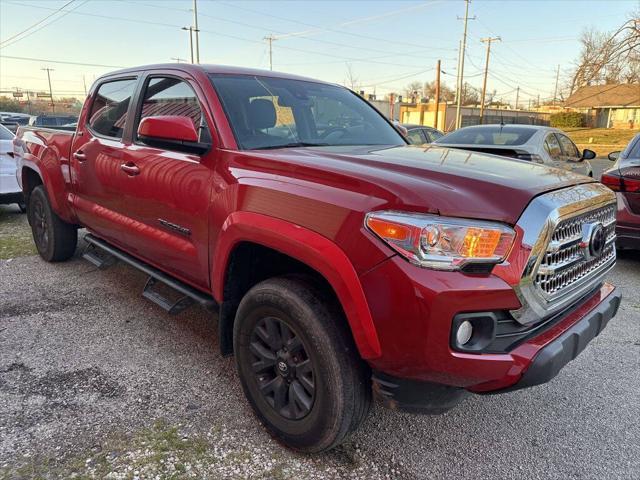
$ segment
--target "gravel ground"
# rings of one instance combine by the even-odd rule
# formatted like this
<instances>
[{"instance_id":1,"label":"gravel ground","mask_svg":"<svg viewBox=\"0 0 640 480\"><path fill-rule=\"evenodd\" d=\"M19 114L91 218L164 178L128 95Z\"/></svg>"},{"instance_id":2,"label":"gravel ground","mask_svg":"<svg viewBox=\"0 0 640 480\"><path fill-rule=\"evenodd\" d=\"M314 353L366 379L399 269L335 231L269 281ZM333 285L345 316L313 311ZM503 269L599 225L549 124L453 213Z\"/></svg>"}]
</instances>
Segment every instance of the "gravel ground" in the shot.
<instances>
[{"instance_id":1,"label":"gravel ground","mask_svg":"<svg viewBox=\"0 0 640 480\"><path fill-rule=\"evenodd\" d=\"M623 290L624 300L619 314L595 342L550 383L533 389L495 396L469 398L453 411L436 417L401 414L376 407L360 430L341 447L327 454L301 457L279 446L262 430L245 401L236 375L233 360L219 356L215 316L196 308L171 317L140 296L145 276L122 263L101 272L79 258L58 265L46 264L34 255L0 261L0 478L296 478L428 479L447 478L638 478L640 462L640 254L625 253L609 279Z\"/></svg>"}]
</instances>

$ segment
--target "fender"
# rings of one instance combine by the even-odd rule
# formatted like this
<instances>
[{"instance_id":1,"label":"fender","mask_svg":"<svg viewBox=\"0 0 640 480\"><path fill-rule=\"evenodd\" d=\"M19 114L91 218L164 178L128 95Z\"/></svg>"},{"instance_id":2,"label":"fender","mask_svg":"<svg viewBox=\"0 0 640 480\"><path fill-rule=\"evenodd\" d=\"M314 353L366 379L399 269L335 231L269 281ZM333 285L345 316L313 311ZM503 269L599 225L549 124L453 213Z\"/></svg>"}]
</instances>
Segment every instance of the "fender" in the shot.
<instances>
[{"instance_id":1,"label":"fender","mask_svg":"<svg viewBox=\"0 0 640 480\"><path fill-rule=\"evenodd\" d=\"M31 170L39 176L44 186L52 208L58 216L70 223L76 223L77 219L71 209L67 197L70 184L68 177L68 160L64 161L58 149L49 146L32 131L27 130L23 132L24 138L15 137L14 142L14 152L18 160L18 167L20 171L19 182L24 192L26 184L25 169Z\"/></svg>"},{"instance_id":2,"label":"fender","mask_svg":"<svg viewBox=\"0 0 640 480\"><path fill-rule=\"evenodd\" d=\"M222 304L225 275L230 254L238 243L245 241L256 243L281 252L304 263L318 272L329 282L341 303L351 329L357 347L362 358L367 359L378 358L381 354L381 348L375 327L360 281L354 268L345 253L334 243L316 232L277 218L250 212L234 212L224 221L214 252L213 286L215 299Z\"/></svg>"}]
</instances>

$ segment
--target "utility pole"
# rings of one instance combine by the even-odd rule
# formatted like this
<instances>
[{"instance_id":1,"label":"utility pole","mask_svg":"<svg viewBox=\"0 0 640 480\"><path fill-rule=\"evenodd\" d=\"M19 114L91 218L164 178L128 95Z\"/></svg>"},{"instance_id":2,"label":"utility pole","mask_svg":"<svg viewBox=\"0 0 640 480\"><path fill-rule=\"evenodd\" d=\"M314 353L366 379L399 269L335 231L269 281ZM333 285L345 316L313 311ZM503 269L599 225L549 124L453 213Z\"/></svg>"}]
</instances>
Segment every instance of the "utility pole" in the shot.
<instances>
[{"instance_id":1,"label":"utility pole","mask_svg":"<svg viewBox=\"0 0 640 480\"><path fill-rule=\"evenodd\" d=\"M487 82L489 61L490 57L491 43L495 41L501 41L501 39L498 35L498 37L490 37L481 39L481 42L487 43L487 47L485 67L483 85L482 91L480 111L479 118L479 123L482 124L483 120L485 104L486 88Z\"/></svg>"},{"instance_id":2,"label":"utility pole","mask_svg":"<svg viewBox=\"0 0 640 480\"><path fill-rule=\"evenodd\" d=\"M271 34L263 38L268 42L269 46L269 66L270 70L273 70L273 62L272 49L273 41L277 39Z\"/></svg>"},{"instance_id":3,"label":"utility pole","mask_svg":"<svg viewBox=\"0 0 640 480\"><path fill-rule=\"evenodd\" d=\"M437 62L436 72L435 95L435 107L434 124L434 128L438 128L439 105L440 95L440 80L441 66L441 62L439 59Z\"/></svg>"},{"instance_id":4,"label":"utility pole","mask_svg":"<svg viewBox=\"0 0 640 480\"><path fill-rule=\"evenodd\" d=\"M518 110L519 95L520 87L518 86L517 85L516 94L515 109Z\"/></svg>"},{"instance_id":5,"label":"utility pole","mask_svg":"<svg viewBox=\"0 0 640 480\"><path fill-rule=\"evenodd\" d=\"M84 91L86 97L87 95L87 88L85 75L83 75L83 79Z\"/></svg>"},{"instance_id":6,"label":"utility pole","mask_svg":"<svg viewBox=\"0 0 640 480\"><path fill-rule=\"evenodd\" d=\"M193 65L194 61L194 57L193 38L193 32L194 30L192 26L188 26L190 27L182 27L182 30L189 31L189 38L190 54L191 62Z\"/></svg>"},{"instance_id":7,"label":"utility pole","mask_svg":"<svg viewBox=\"0 0 640 480\"><path fill-rule=\"evenodd\" d=\"M197 64L200 64L199 38L198 18L197 9L197 0L193 0L194 25L195 37L196 55L195 59Z\"/></svg>"},{"instance_id":8,"label":"utility pole","mask_svg":"<svg viewBox=\"0 0 640 480\"><path fill-rule=\"evenodd\" d=\"M536 107L539 108L540 106L540 94L537 95L537 100Z\"/></svg>"},{"instance_id":9,"label":"utility pole","mask_svg":"<svg viewBox=\"0 0 640 480\"><path fill-rule=\"evenodd\" d=\"M187 62L187 60L177 57L172 57L169 59L176 61L176 63Z\"/></svg>"},{"instance_id":10,"label":"utility pole","mask_svg":"<svg viewBox=\"0 0 640 480\"><path fill-rule=\"evenodd\" d=\"M47 72L50 95L50 98L52 110L52 113L55 113L55 107L53 98L51 81L50 74L51 71L55 70L50 68L45 68L40 69Z\"/></svg>"},{"instance_id":11,"label":"utility pole","mask_svg":"<svg viewBox=\"0 0 640 480\"><path fill-rule=\"evenodd\" d=\"M553 100L555 106L557 96L558 86L559 77L560 69L560 65L558 65L557 70L555 86Z\"/></svg>"},{"instance_id":12,"label":"utility pole","mask_svg":"<svg viewBox=\"0 0 640 480\"><path fill-rule=\"evenodd\" d=\"M456 115L456 129L461 127L462 88L463 86L464 64L467 35L467 26L469 18L468 14L469 12L469 5L471 0L465 0L465 10L464 23L463 36L461 46L459 64L458 79ZM474 17L471 19L475 19L475 15Z\"/></svg>"}]
</instances>

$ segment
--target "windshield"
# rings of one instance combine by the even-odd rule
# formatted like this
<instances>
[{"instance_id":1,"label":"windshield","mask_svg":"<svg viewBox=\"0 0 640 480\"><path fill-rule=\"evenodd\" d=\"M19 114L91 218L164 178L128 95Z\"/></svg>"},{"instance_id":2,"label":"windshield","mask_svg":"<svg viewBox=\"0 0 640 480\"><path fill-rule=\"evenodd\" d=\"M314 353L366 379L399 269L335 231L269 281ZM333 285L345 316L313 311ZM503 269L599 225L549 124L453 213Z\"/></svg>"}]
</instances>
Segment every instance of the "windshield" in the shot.
<instances>
[{"instance_id":1,"label":"windshield","mask_svg":"<svg viewBox=\"0 0 640 480\"><path fill-rule=\"evenodd\" d=\"M521 145L525 143L532 137L536 130L529 128L494 125L496 126L476 127L463 128L450 133L438 139L435 143L452 144L483 145Z\"/></svg>"},{"instance_id":2,"label":"windshield","mask_svg":"<svg viewBox=\"0 0 640 480\"><path fill-rule=\"evenodd\" d=\"M239 147L243 149L260 149L302 146L377 145L402 145L407 144L398 132L369 104L345 88L307 81L243 75L211 75L212 82L221 100Z\"/></svg>"}]
</instances>

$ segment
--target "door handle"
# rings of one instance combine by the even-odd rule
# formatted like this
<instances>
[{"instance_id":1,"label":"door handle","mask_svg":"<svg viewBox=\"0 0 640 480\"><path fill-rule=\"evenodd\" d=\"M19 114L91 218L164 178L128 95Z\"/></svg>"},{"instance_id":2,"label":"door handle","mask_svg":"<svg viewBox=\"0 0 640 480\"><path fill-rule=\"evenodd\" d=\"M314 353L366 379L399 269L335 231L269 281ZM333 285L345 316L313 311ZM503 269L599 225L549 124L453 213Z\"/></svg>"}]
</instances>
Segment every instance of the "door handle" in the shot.
<instances>
[{"instance_id":1,"label":"door handle","mask_svg":"<svg viewBox=\"0 0 640 480\"><path fill-rule=\"evenodd\" d=\"M138 175L140 173L140 169L134 164L129 162L130 163L121 164L120 168L121 168L122 172L123 170L127 175L132 176Z\"/></svg>"},{"instance_id":2,"label":"door handle","mask_svg":"<svg viewBox=\"0 0 640 480\"><path fill-rule=\"evenodd\" d=\"M73 153L73 157L80 162L86 161L87 159L86 155L81 151L80 150Z\"/></svg>"}]
</instances>

